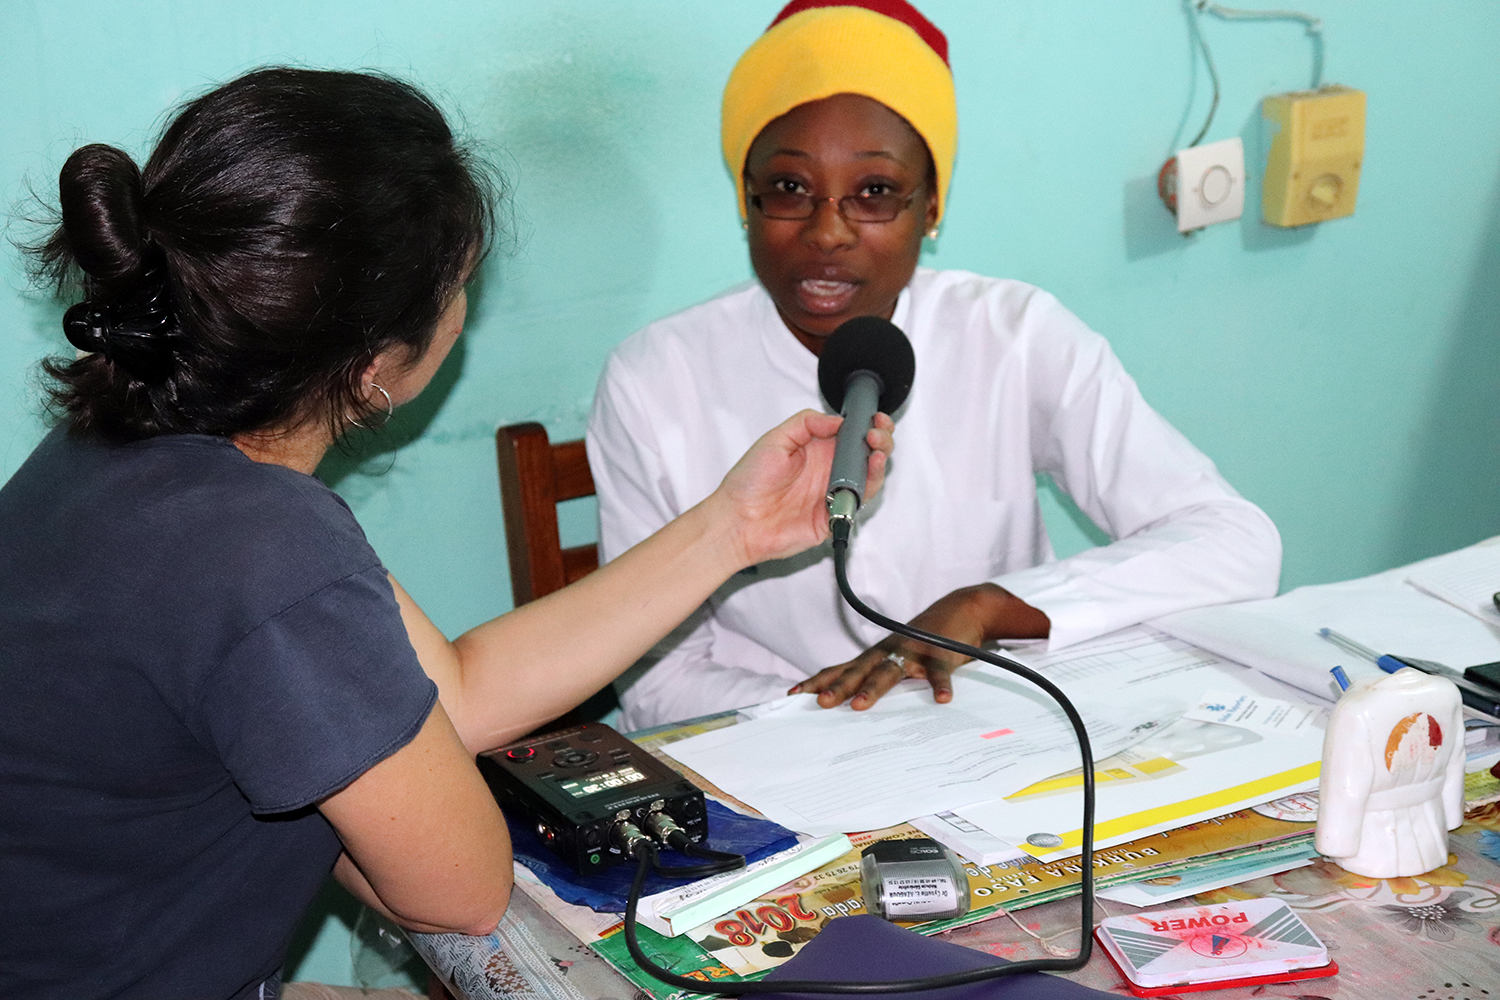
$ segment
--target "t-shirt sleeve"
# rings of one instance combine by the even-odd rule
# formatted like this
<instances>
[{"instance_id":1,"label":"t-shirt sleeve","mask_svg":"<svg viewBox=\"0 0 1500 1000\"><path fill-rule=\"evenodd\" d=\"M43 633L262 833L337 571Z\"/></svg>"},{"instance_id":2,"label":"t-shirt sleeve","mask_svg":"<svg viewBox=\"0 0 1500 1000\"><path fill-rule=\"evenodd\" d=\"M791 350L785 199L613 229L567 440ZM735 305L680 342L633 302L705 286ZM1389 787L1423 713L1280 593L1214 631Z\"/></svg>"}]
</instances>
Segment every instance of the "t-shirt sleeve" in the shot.
<instances>
[{"instance_id":1,"label":"t-shirt sleeve","mask_svg":"<svg viewBox=\"0 0 1500 1000\"><path fill-rule=\"evenodd\" d=\"M256 813L277 813L305 807L340 789L413 739L423 724L438 696L435 684L424 674L407 636L393 592L383 567L378 565L331 583L265 621L243 638L205 680L193 720L202 738L214 749Z\"/></svg>"}]
</instances>

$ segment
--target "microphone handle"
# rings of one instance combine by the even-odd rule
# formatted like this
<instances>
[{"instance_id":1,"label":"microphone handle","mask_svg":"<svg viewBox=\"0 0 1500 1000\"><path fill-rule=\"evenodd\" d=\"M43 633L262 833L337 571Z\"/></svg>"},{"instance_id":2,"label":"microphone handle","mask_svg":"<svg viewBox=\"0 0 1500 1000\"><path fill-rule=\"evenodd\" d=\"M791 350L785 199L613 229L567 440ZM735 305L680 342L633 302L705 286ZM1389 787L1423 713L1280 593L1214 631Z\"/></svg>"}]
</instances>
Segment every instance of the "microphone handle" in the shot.
<instances>
[{"instance_id":1,"label":"microphone handle","mask_svg":"<svg viewBox=\"0 0 1500 1000\"><path fill-rule=\"evenodd\" d=\"M852 514L862 503L867 481L869 449L865 439L875 416L883 386L880 377L871 371L860 369L851 374L846 383L842 414L845 420L837 435L827 497L831 518L852 519Z\"/></svg>"}]
</instances>

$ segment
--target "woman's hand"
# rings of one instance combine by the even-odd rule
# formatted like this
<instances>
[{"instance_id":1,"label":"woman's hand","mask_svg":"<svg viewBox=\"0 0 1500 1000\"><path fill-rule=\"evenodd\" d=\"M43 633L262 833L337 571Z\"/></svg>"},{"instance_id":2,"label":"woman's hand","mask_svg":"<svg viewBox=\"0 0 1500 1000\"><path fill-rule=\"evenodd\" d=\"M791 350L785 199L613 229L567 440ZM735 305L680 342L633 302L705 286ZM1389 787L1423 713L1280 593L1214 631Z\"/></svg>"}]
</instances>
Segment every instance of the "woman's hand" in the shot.
<instances>
[{"instance_id":1,"label":"woman's hand","mask_svg":"<svg viewBox=\"0 0 1500 1000\"><path fill-rule=\"evenodd\" d=\"M841 417L804 409L760 438L730 471L707 502L722 505L733 522L737 543L746 566L795 554L823 541L829 535L826 500L829 472ZM894 446L892 419L879 412L865 438L871 450L865 501L875 496L883 482L886 461Z\"/></svg>"},{"instance_id":2,"label":"woman's hand","mask_svg":"<svg viewBox=\"0 0 1500 1000\"><path fill-rule=\"evenodd\" d=\"M787 693L817 693L819 706L831 709L849 699L852 710L865 710L904 678L926 678L932 686L935 703L946 703L952 699L951 673L970 658L893 634L849 662L822 670ZM914 627L974 646L1002 638L1044 638L1051 631L1047 615L991 582L960 589L944 596L910 621Z\"/></svg>"}]
</instances>

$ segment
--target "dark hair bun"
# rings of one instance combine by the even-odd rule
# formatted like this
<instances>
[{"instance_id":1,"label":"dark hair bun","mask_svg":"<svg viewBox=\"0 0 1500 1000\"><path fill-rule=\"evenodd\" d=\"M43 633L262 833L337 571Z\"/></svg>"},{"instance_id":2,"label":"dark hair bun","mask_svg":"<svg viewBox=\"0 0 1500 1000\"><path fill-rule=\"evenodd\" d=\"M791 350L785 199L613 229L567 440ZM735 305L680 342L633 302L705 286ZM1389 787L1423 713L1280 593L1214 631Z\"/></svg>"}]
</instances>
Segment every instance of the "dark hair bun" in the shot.
<instances>
[{"instance_id":1,"label":"dark hair bun","mask_svg":"<svg viewBox=\"0 0 1500 1000\"><path fill-rule=\"evenodd\" d=\"M81 270L81 298L64 316L64 334L85 355L43 362L54 407L70 416L73 431L126 441L175 432L227 436L323 420L335 436L372 409L366 374L382 355L398 366L415 363L429 347L439 319L488 247L494 224L494 188L485 165L456 140L439 107L412 85L375 74L272 67L255 70L188 101L177 111L140 169L121 149L88 144L69 157L60 174L60 226L33 248L34 273L68 292Z\"/></svg>"},{"instance_id":2,"label":"dark hair bun","mask_svg":"<svg viewBox=\"0 0 1500 1000\"><path fill-rule=\"evenodd\" d=\"M77 150L67 159L60 173L60 196L63 232L73 257L86 274L107 287L137 276L143 269L146 241L142 220L143 185L141 172L130 156L115 147L93 143Z\"/></svg>"}]
</instances>

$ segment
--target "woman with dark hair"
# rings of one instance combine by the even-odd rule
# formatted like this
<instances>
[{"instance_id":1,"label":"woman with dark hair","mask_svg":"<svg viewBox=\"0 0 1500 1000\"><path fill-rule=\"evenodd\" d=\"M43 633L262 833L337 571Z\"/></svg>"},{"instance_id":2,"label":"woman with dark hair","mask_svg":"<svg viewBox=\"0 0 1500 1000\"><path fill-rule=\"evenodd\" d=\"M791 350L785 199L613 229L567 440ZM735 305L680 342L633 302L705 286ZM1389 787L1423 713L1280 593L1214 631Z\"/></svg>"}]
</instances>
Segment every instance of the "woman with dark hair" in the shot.
<instances>
[{"instance_id":1,"label":"woman with dark hair","mask_svg":"<svg viewBox=\"0 0 1500 1000\"><path fill-rule=\"evenodd\" d=\"M883 497L859 511L860 541L849 571L854 588L881 613L972 644L1002 639L1048 638L1054 649L1189 607L1274 595L1280 566L1280 537L1266 515L1232 490L1210 461L1149 406L1104 339L1045 292L1022 282L918 267L924 239L936 239L955 165L959 120L946 36L905 0L792 0L740 58L723 92L721 135L724 158L735 186L756 281L648 326L616 348L600 381L587 441L599 499L602 556L612 558L706 495L745 445L772 424L782 408L820 405L816 363L826 337L850 317L887 317L908 334L916 355L916 380L900 414L903 452ZM939 703L951 699L951 675L962 657L886 633L843 610L827 549L759 568L726 584L621 696L626 726L634 728L754 704L791 691L816 692L821 705L866 708L905 677L925 678ZM1114 541L1061 561L1054 558L1038 502L1036 477L1045 472Z\"/></svg>"},{"instance_id":2,"label":"woman with dark hair","mask_svg":"<svg viewBox=\"0 0 1500 1000\"><path fill-rule=\"evenodd\" d=\"M448 642L386 573L344 504L311 474L348 425L382 418L423 390L461 332L466 307L464 284L492 241L494 213L490 186L427 97L399 81L363 74L272 69L253 72L184 105L141 170L120 150L94 145L76 151L60 172L61 226L36 252L41 271L66 286L80 276L85 299L67 310L63 326L80 357L47 365L62 419L0 492L0 994L10 1000L273 998L292 927L330 870L362 901L414 930L489 932L505 909L512 881L507 831L471 757L554 717L595 692L740 568L814 544L827 533L821 502L838 421L810 411L791 418L757 443L704 503L587 580ZM869 436L877 479L892 443L885 422Z\"/></svg>"}]
</instances>

